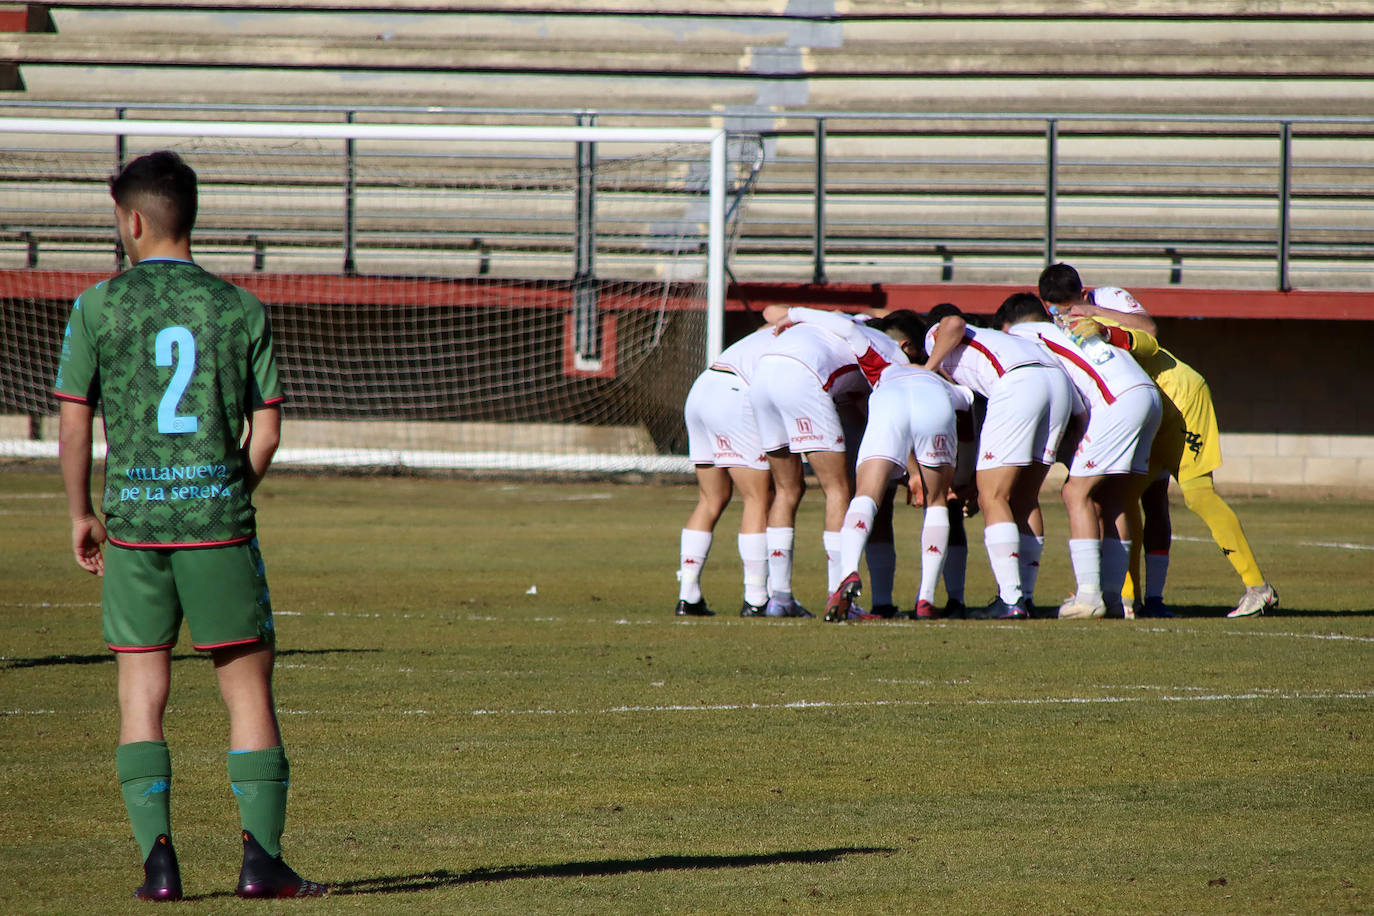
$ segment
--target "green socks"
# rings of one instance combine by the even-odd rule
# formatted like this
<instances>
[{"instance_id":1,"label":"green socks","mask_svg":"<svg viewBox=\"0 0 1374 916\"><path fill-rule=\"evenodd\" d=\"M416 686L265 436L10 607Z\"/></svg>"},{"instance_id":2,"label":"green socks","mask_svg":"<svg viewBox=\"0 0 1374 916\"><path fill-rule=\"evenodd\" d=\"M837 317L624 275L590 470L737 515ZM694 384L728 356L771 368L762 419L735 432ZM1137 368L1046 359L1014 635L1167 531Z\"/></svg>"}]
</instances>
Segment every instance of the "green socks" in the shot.
<instances>
[{"instance_id":1,"label":"green socks","mask_svg":"<svg viewBox=\"0 0 1374 916\"><path fill-rule=\"evenodd\" d=\"M258 843L271 857L281 856L281 836L284 828L289 777L289 765L282 746L255 751L229 751L227 758L227 767L232 789L239 807L242 828L251 833Z\"/></svg>"},{"instance_id":2,"label":"green socks","mask_svg":"<svg viewBox=\"0 0 1374 916\"><path fill-rule=\"evenodd\" d=\"M171 835L170 802L171 762L167 743L163 741L142 741L119 745L116 750L117 771L122 794L134 835L145 862L159 834Z\"/></svg>"}]
</instances>

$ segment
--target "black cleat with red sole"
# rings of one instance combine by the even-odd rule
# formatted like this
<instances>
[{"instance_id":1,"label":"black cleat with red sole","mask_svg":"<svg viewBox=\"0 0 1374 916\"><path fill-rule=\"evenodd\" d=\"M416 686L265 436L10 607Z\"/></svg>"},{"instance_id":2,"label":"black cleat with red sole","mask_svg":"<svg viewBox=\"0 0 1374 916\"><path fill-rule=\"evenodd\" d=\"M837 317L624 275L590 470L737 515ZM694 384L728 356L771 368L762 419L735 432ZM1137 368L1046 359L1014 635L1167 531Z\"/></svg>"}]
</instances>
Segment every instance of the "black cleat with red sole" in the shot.
<instances>
[{"instance_id":1,"label":"black cleat with red sole","mask_svg":"<svg viewBox=\"0 0 1374 916\"><path fill-rule=\"evenodd\" d=\"M183 894L178 862L169 836L161 833L157 838L144 863L145 882L134 891L135 899L159 902L168 902L182 899Z\"/></svg>"},{"instance_id":2,"label":"black cleat with red sole","mask_svg":"<svg viewBox=\"0 0 1374 916\"><path fill-rule=\"evenodd\" d=\"M278 856L270 856L246 829L242 834L244 853L238 885L235 891L237 897L249 899L279 899L322 896L328 894L328 886L303 879Z\"/></svg>"}]
</instances>

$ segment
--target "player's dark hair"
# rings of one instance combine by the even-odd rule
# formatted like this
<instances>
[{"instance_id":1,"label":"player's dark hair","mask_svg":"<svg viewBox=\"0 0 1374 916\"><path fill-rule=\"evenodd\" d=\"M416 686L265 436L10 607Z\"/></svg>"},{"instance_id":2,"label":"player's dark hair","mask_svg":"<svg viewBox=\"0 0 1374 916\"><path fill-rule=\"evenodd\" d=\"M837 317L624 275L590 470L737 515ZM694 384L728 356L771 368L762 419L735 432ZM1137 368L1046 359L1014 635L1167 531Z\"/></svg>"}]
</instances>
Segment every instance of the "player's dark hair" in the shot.
<instances>
[{"instance_id":1,"label":"player's dark hair","mask_svg":"<svg viewBox=\"0 0 1374 916\"><path fill-rule=\"evenodd\" d=\"M954 315L964 318L967 323L968 317L963 313L959 307L951 303L939 303L933 307L927 315L927 321L931 324L938 324L943 318Z\"/></svg>"},{"instance_id":2,"label":"player's dark hair","mask_svg":"<svg viewBox=\"0 0 1374 916\"><path fill-rule=\"evenodd\" d=\"M1026 321L1050 321L1050 317L1041 299L1031 292L1018 292L1008 297L997 310L994 316L994 326L1000 328Z\"/></svg>"},{"instance_id":3,"label":"player's dark hair","mask_svg":"<svg viewBox=\"0 0 1374 916\"><path fill-rule=\"evenodd\" d=\"M872 319L867 323L870 327L893 336L891 332L895 332L902 338L900 342L904 350L910 358L925 360L924 341L928 325L916 312L909 309L901 309L890 312L882 317Z\"/></svg>"},{"instance_id":4,"label":"player's dark hair","mask_svg":"<svg viewBox=\"0 0 1374 916\"><path fill-rule=\"evenodd\" d=\"M1041 273L1038 280L1038 290L1040 298L1045 302L1057 305L1076 301L1082 296L1083 286L1079 275L1075 269L1069 265L1061 262L1047 266Z\"/></svg>"},{"instance_id":5,"label":"player's dark hair","mask_svg":"<svg viewBox=\"0 0 1374 916\"><path fill-rule=\"evenodd\" d=\"M195 223L198 205L198 188L196 172L176 153L164 150L140 156L129 163L110 180L111 197L123 208L140 211L153 225L153 229L160 235L173 239L189 238Z\"/></svg>"}]
</instances>

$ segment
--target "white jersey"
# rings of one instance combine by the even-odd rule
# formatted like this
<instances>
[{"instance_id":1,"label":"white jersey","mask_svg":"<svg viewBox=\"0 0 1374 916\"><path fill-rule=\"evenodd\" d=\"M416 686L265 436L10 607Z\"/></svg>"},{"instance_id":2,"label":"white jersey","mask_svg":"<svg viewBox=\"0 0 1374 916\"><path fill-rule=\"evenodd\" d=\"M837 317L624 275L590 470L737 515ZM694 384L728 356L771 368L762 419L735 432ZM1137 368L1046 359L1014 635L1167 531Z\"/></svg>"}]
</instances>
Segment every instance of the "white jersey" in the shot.
<instances>
[{"instance_id":1,"label":"white jersey","mask_svg":"<svg viewBox=\"0 0 1374 916\"><path fill-rule=\"evenodd\" d=\"M791 307L788 312L789 320L813 324L839 336L845 340L869 384L876 387L884 370L891 366L909 365L909 360L898 342L881 331L868 327L867 322L843 313L803 307Z\"/></svg>"},{"instance_id":2,"label":"white jersey","mask_svg":"<svg viewBox=\"0 0 1374 916\"><path fill-rule=\"evenodd\" d=\"M939 367L957 383L966 386L981 395L990 396L994 385L1004 375L1014 369L1029 365L1054 365L1053 361L1038 347L1026 340L998 331L966 325L962 343L958 345L944 358ZM925 340L926 353L932 352L939 329L937 324L927 332Z\"/></svg>"},{"instance_id":3,"label":"white jersey","mask_svg":"<svg viewBox=\"0 0 1374 916\"><path fill-rule=\"evenodd\" d=\"M1097 287L1089 295L1089 299L1096 307L1127 314L1148 314L1143 306L1126 290L1116 287Z\"/></svg>"},{"instance_id":4,"label":"white jersey","mask_svg":"<svg viewBox=\"0 0 1374 916\"><path fill-rule=\"evenodd\" d=\"M1107 358L1101 363L1091 361L1062 329L1050 322L1022 322L1011 327L1008 332L1017 337L1041 342L1058 361L1075 387L1091 408L1111 404L1127 391L1142 386L1153 387L1154 383L1127 351L1109 347L1104 350Z\"/></svg>"},{"instance_id":5,"label":"white jersey","mask_svg":"<svg viewBox=\"0 0 1374 916\"><path fill-rule=\"evenodd\" d=\"M752 332L724 349L709 368L730 372L739 377L747 384L753 376L759 356L771 349L776 339L775 330L772 326L767 325Z\"/></svg>"},{"instance_id":6,"label":"white jersey","mask_svg":"<svg viewBox=\"0 0 1374 916\"><path fill-rule=\"evenodd\" d=\"M770 347L758 357L760 361L786 358L803 366L815 377L822 389L834 397L853 390L866 390L862 374L849 345L843 338L815 324L798 323L776 334ZM762 366L756 366L756 371L766 371Z\"/></svg>"}]
</instances>

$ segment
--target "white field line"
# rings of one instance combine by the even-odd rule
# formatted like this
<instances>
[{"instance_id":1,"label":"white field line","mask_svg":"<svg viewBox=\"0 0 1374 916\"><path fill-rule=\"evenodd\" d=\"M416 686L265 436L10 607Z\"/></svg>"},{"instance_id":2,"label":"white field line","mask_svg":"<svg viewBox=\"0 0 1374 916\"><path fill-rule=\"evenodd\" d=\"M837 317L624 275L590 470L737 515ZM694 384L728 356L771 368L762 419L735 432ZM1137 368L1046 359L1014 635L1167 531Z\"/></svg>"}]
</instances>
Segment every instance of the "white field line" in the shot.
<instances>
[{"instance_id":1,"label":"white field line","mask_svg":"<svg viewBox=\"0 0 1374 916\"><path fill-rule=\"evenodd\" d=\"M1206 688L1143 688L1153 690L1180 690L1199 691L1195 696L1183 696L1170 693L1154 697L1125 696L1117 695L1093 697L1080 696L1027 698L948 700L795 701L769 704L753 703L626 705L587 709L570 708L480 709L461 711L436 710L419 708L399 711L402 716L458 715L469 716L534 716L567 717L648 713L737 712L792 710L824 710L878 708L915 708L961 706L1035 706L1094 705L1151 702L1234 702L1332 700L1374 700L1374 691L1310 692L1262 689L1241 693L1201 693ZM323 716L340 714L338 709L281 709L278 714L288 716ZM0 709L0 716L53 715L56 711L48 709Z\"/></svg>"},{"instance_id":2,"label":"white field line","mask_svg":"<svg viewBox=\"0 0 1374 916\"><path fill-rule=\"evenodd\" d=\"M1290 692L1263 690L1236 694L1199 694L1195 696L1167 694L1156 697L1109 696L1093 697L1056 697L989 699L974 699L959 701L931 700L801 701L770 704L757 703L688 705L646 705L618 706L587 710L542 708L526 709L481 709L470 711L472 716L573 716L633 713L755 711L958 706L1085 705L1150 702L1210 702L1276 700L1283 701L1333 699L1374 700L1374 691L1337 692ZM434 714L433 711L415 711L410 714Z\"/></svg>"},{"instance_id":3,"label":"white field line","mask_svg":"<svg viewBox=\"0 0 1374 916\"><path fill-rule=\"evenodd\" d=\"M1298 546L1351 550L1363 550L1367 551L1374 550L1374 545L1341 542L1298 541ZM1214 543L1213 539L1209 538L1173 535L1173 540L1198 543L1210 544Z\"/></svg>"}]
</instances>

